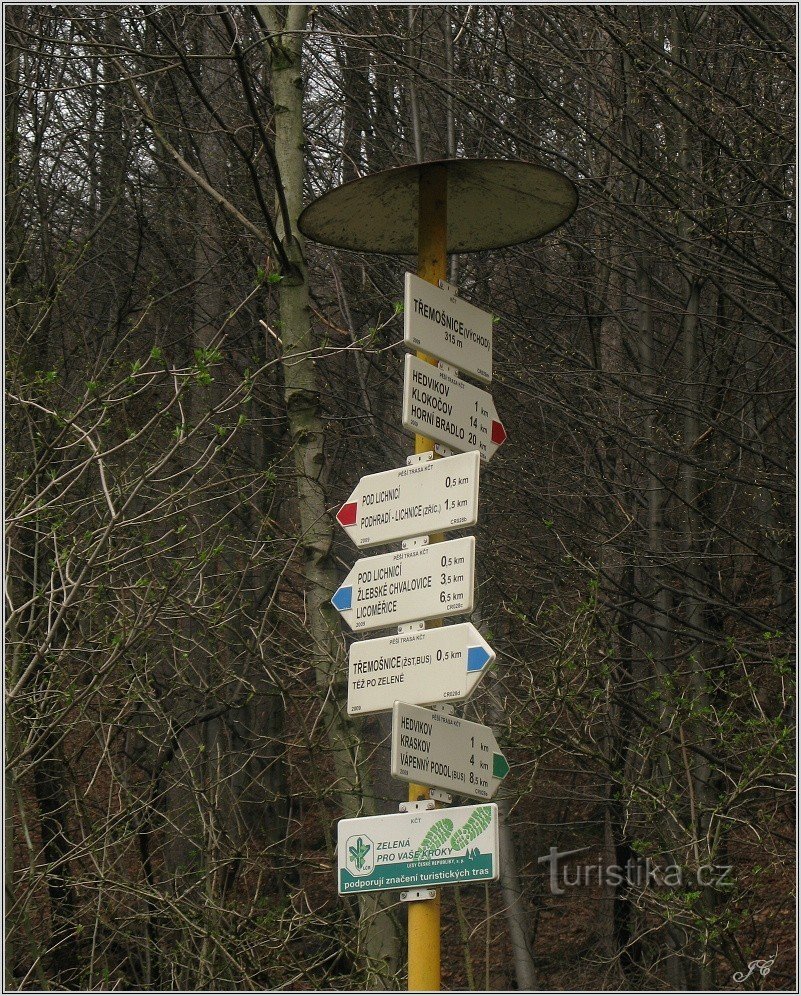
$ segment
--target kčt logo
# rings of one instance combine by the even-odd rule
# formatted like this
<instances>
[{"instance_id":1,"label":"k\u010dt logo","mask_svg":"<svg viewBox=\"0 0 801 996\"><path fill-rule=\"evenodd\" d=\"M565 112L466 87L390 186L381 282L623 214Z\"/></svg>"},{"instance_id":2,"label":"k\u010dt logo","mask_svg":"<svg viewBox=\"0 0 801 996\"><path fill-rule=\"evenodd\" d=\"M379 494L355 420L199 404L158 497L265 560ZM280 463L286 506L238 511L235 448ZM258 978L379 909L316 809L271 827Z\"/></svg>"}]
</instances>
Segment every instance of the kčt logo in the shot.
<instances>
[{"instance_id":1,"label":"k\u010dt logo","mask_svg":"<svg viewBox=\"0 0 801 996\"><path fill-rule=\"evenodd\" d=\"M365 835L349 837L346 841L347 856L346 863L347 867L354 875L361 876L370 874L374 868L374 859L375 849L374 842Z\"/></svg>"}]
</instances>

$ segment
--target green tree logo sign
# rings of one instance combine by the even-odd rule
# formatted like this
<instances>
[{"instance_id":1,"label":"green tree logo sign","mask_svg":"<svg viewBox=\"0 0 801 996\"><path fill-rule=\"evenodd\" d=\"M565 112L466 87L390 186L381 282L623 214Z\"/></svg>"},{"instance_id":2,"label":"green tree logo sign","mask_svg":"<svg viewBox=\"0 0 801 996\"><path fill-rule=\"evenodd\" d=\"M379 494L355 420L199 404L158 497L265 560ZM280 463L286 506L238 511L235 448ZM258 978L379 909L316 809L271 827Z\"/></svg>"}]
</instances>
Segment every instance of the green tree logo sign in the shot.
<instances>
[{"instance_id":1,"label":"green tree logo sign","mask_svg":"<svg viewBox=\"0 0 801 996\"><path fill-rule=\"evenodd\" d=\"M353 875L363 876L370 874L374 868L374 859L375 849L374 842L364 834L348 838L346 842L346 865Z\"/></svg>"}]
</instances>

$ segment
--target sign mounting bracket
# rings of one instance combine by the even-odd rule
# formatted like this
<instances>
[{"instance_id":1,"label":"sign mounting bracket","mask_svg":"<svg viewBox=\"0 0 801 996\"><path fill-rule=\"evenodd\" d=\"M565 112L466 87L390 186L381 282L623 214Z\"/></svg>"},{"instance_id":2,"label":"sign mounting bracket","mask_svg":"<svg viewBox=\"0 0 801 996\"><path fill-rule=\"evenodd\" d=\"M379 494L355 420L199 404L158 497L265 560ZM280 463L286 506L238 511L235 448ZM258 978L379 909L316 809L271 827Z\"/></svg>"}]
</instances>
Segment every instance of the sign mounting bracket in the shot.
<instances>
[{"instance_id":1,"label":"sign mounting bracket","mask_svg":"<svg viewBox=\"0 0 801 996\"><path fill-rule=\"evenodd\" d=\"M440 789L432 788L430 791L430 797L437 802L446 805L452 803L453 799L450 793Z\"/></svg>"},{"instance_id":2,"label":"sign mounting bracket","mask_svg":"<svg viewBox=\"0 0 801 996\"><path fill-rule=\"evenodd\" d=\"M413 801L399 803L399 812L404 813L413 813L432 810L436 807L435 799L425 799L423 800L414 802Z\"/></svg>"},{"instance_id":3,"label":"sign mounting bracket","mask_svg":"<svg viewBox=\"0 0 801 996\"><path fill-rule=\"evenodd\" d=\"M430 889L415 889L401 892L400 897L400 902L410 902L426 900L431 900L436 898L436 890Z\"/></svg>"},{"instance_id":4,"label":"sign mounting bracket","mask_svg":"<svg viewBox=\"0 0 801 996\"><path fill-rule=\"evenodd\" d=\"M425 630L425 621L414 621L404 624L400 624L398 627L398 635L409 633L417 632Z\"/></svg>"},{"instance_id":5,"label":"sign mounting bracket","mask_svg":"<svg viewBox=\"0 0 801 996\"><path fill-rule=\"evenodd\" d=\"M431 450L416 454L409 455L406 460L407 466L412 466L421 463L429 462L434 459L434 454Z\"/></svg>"}]
</instances>

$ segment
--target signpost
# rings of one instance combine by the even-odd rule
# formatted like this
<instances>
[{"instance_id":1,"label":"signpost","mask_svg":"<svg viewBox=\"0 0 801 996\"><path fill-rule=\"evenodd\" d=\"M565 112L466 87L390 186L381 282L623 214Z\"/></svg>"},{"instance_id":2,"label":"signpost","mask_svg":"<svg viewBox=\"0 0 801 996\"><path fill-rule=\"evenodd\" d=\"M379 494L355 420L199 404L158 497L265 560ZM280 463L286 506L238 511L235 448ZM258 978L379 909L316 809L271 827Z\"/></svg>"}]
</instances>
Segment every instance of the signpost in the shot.
<instances>
[{"instance_id":1,"label":"signpost","mask_svg":"<svg viewBox=\"0 0 801 996\"><path fill-rule=\"evenodd\" d=\"M443 445L458 451L479 450L482 459L488 461L507 437L490 394L461 380L454 374L407 354L405 358L402 424L405 429L414 432L422 432Z\"/></svg>"},{"instance_id":2,"label":"signpost","mask_svg":"<svg viewBox=\"0 0 801 996\"><path fill-rule=\"evenodd\" d=\"M409 347L431 355L485 382L492 381L492 315L479 309L453 294L407 271L405 278L404 315L404 343Z\"/></svg>"},{"instance_id":3,"label":"signpost","mask_svg":"<svg viewBox=\"0 0 801 996\"><path fill-rule=\"evenodd\" d=\"M490 728L446 713L396 701L393 707L391 750L391 774L399 779L412 782L422 781L434 787L480 799L491 799L510 769Z\"/></svg>"},{"instance_id":4,"label":"signpost","mask_svg":"<svg viewBox=\"0 0 801 996\"><path fill-rule=\"evenodd\" d=\"M351 628L356 631L378 629L413 621L469 613L474 606L474 581L475 537L466 537L445 542L362 559L357 562L331 600Z\"/></svg>"},{"instance_id":5,"label":"signpost","mask_svg":"<svg viewBox=\"0 0 801 996\"><path fill-rule=\"evenodd\" d=\"M415 435L415 455L428 455L440 445L488 461L507 437L489 394L460 380L455 369L488 383L492 378L492 317L436 285L446 279L448 252L471 252L513 244L543 235L568 219L578 203L573 183L554 171L531 163L491 160L447 160L412 164L345 183L308 206L297 225L306 236L348 249L418 255L418 275L406 274L404 341L418 356L406 356L402 424ZM400 898L408 903L408 990L427 991L440 989L440 894L429 886L491 880L498 877L498 814L493 803L436 811L431 785L489 799L509 768L488 728L416 706L418 702L467 698L495 656L469 623L366 641L351 647L348 710L352 714L387 710L393 696L393 774L410 782L408 813L338 822L338 886L340 894L406 888ZM459 471L457 486L440 480L450 459L365 478L336 516L359 548L416 536L412 550L359 560L331 601L355 631L429 619L434 628L447 616L473 609L474 538L444 542L443 530L474 524L479 470Z\"/></svg>"},{"instance_id":6,"label":"signpost","mask_svg":"<svg viewBox=\"0 0 801 996\"><path fill-rule=\"evenodd\" d=\"M396 699L412 704L425 704L444 701L460 701L469 697L495 660L495 653L472 624L462 623L439 628L406 633L353 643L350 648L347 710L350 715L372 713L391 710Z\"/></svg>"},{"instance_id":7,"label":"signpost","mask_svg":"<svg viewBox=\"0 0 801 996\"><path fill-rule=\"evenodd\" d=\"M435 809L342 820L338 822L338 890L340 895L391 889L411 889L494 880L499 877L498 848L498 813L495 803L473 806L450 808L444 811Z\"/></svg>"},{"instance_id":8,"label":"signpost","mask_svg":"<svg viewBox=\"0 0 801 996\"><path fill-rule=\"evenodd\" d=\"M366 547L435 532L471 526L477 522L480 454L476 451L460 454L442 460L419 462L401 468L363 477L335 518L358 547Z\"/></svg>"}]
</instances>

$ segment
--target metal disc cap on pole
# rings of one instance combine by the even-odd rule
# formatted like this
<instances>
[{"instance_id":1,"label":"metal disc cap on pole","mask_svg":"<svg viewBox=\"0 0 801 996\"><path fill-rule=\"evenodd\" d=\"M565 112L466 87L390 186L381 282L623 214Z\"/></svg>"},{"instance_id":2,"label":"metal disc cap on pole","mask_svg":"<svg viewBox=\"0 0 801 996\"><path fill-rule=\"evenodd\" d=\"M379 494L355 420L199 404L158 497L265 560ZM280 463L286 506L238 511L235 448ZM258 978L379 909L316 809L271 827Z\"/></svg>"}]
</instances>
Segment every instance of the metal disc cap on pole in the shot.
<instances>
[{"instance_id":1,"label":"metal disc cap on pole","mask_svg":"<svg viewBox=\"0 0 801 996\"><path fill-rule=\"evenodd\" d=\"M301 214L297 226L308 239L346 250L397 255L417 255L417 276L435 285L447 279L447 254L477 252L513 245L543 236L567 220L575 211L578 201L577 189L567 177L548 167L516 160L447 159L403 166L371 174L336 188L311 203ZM440 895L437 889L431 898L408 902L408 991L439 991L441 980L441 932ZM431 805L430 787L415 783L409 784L409 805ZM415 434L415 454L435 451L435 440ZM436 366L437 358L418 351L417 358ZM442 532L429 536L430 544L445 540ZM428 627L441 625L440 619L428 621Z\"/></svg>"},{"instance_id":2,"label":"metal disc cap on pole","mask_svg":"<svg viewBox=\"0 0 801 996\"><path fill-rule=\"evenodd\" d=\"M429 173L444 173L446 188L446 253L468 253L506 247L541 237L559 226L574 213L579 199L573 181L550 167L519 160L445 159L392 168L345 183L316 199L302 213L297 224L305 237L323 244L354 251L398 255L417 255L420 246L420 181Z\"/></svg>"}]
</instances>

